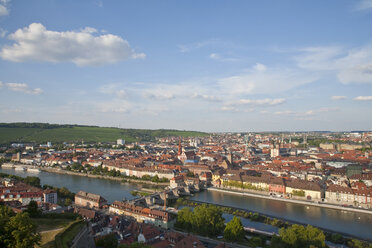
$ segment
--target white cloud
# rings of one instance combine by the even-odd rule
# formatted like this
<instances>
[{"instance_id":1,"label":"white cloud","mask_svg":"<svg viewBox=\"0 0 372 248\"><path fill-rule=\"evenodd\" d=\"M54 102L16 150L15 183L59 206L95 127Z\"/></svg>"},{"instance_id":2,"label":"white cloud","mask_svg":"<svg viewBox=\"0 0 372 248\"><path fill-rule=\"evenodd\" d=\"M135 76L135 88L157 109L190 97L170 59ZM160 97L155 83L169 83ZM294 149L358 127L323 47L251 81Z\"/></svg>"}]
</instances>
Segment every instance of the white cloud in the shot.
<instances>
[{"instance_id":1,"label":"white cloud","mask_svg":"<svg viewBox=\"0 0 372 248\"><path fill-rule=\"evenodd\" d=\"M276 115L291 115L296 113L293 111L287 110L285 111L277 111L273 113Z\"/></svg>"},{"instance_id":2,"label":"white cloud","mask_svg":"<svg viewBox=\"0 0 372 248\"><path fill-rule=\"evenodd\" d=\"M214 44L218 42L216 39L210 39L208 40L197 42L186 44L185 44L178 45L180 52L185 53L190 52L196 49L197 49Z\"/></svg>"},{"instance_id":3,"label":"white cloud","mask_svg":"<svg viewBox=\"0 0 372 248\"><path fill-rule=\"evenodd\" d=\"M354 66L352 66L343 70L339 72L338 77L341 82L346 84L355 82L360 83L372 83L372 63L368 63L370 64L362 64Z\"/></svg>"},{"instance_id":4,"label":"white cloud","mask_svg":"<svg viewBox=\"0 0 372 248\"><path fill-rule=\"evenodd\" d=\"M358 10L362 10L371 9L372 7L372 0L362 0L357 4L355 9Z\"/></svg>"},{"instance_id":5,"label":"white cloud","mask_svg":"<svg viewBox=\"0 0 372 248\"><path fill-rule=\"evenodd\" d=\"M4 60L8 60L16 62L31 61L56 62L71 62L79 66L101 65L110 63L114 63L123 60L128 59L145 58L145 53L136 53L129 45L127 41L116 35L108 34L96 36L92 35L95 29L89 27L80 32L72 31L60 32L47 30L41 23L33 23L26 27L18 30L7 37L16 42L12 45L3 47L0 53L0 55Z\"/></svg>"},{"instance_id":6,"label":"white cloud","mask_svg":"<svg viewBox=\"0 0 372 248\"><path fill-rule=\"evenodd\" d=\"M335 112L340 110L337 108L332 108L324 107L322 108L317 109L302 111L297 111L287 110L274 112L275 115L291 116L300 117L313 116L322 113Z\"/></svg>"},{"instance_id":7,"label":"white cloud","mask_svg":"<svg viewBox=\"0 0 372 248\"><path fill-rule=\"evenodd\" d=\"M118 90L116 93L117 96L120 97L125 97L127 94L125 90Z\"/></svg>"},{"instance_id":8,"label":"white cloud","mask_svg":"<svg viewBox=\"0 0 372 248\"><path fill-rule=\"evenodd\" d=\"M209 56L209 58L216 60L220 59L220 55L215 53L211 53Z\"/></svg>"},{"instance_id":9,"label":"white cloud","mask_svg":"<svg viewBox=\"0 0 372 248\"><path fill-rule=\"evenodd\" d=\"M169 110L169 108L161 105L156 105L152 104L138 109L137 111L140 112L147 114L153 115L156 116L163 112L165 112Z\"/></svg>"},{"instance_id":10,"label":"white cloud","mask_svg":"<svg viewBox=\"0 0 372 248\"><path fill-rule=\"evenodd\" d=\"M110 112L115 113L126 113L130 111L132 107L131 103L127 101L123 100L116 100L118 99L110 101L104 102L95 103L97 108L100 112L106 112L106 113Z\"/></svg>"},{"instance_id":11,"label":"white cloud","mask_svg":"<svg viewBox=\"0 0 372 248\"><path fill-rule=\"evenodd\" d=\"M1 83L0 86L5 85L7 89L12 91L21 92L29 94L33 94L37 95L43 93L43 90L39 88L37 88L31 89L27 84L23 83L6 83L4 84L0 82Z\"/></svg>"},{"instance_id":12,"label":"white cloud","mask_svg":"<svg viewBox=\"0 0 372 248\"><path fill-rule=\"evenodd\" d=\"M354 100L359 101L371 101L372 100L372 96L358 96L354 98Z\"/></svg>"},{"instance_id":13,"label":"white cloud","mask_svg":"<svg viewBox=\"0 0 372 248\"><path fill-rule=\"evenodd\" d=\"M218 102L222 101L222 98L217 96L207 95L195 93L194 94L192 97L193 98L200 99L213 102Z\"/></svg>"},{"instance_id":14,"label":"white cloud","mask_svg":"<svg viewBox=\"0 0 372 248\"><path fill-rule=\"evenodd\" d=\"M86 33L97 33L98 32L97 29L96 29L92 27L86 27L82 29L81 28L81 32Z\"/></svg>"},{"instance_id":15,"label":"white cloud","mask_svg":"<svg viewBox=\"0 0 372 248\"><path fill-rule=\"evenodd\" d=\"M143 92L143 96L150 99L161 100L170 100L175 98L175 94L171 91L167 89L163 88L155 88L157 89L146 90Z\"/></svg>"},{"instance_id":16,"label":"white cloud","mask_svg":"<svg viewBox=\"0 0 372 248\"><path fill-rule=\"evenodd\" d=\"M223 57L219 54L215 53L211 53L209 56L210 59L217 60L223 62L234 62L239 61L239 59L230 57Z\"/></svg>"},{"instance_id":17,"label":"white cloud","mask_svg":"<svg viewBox=\"0 0 372 248\"><path fill-rule=\"evenodd\" d=\"M344 54L343 48L336 46L327 46L323 47L308 47L299 49L300 54L293 58L297 61L297 65L301 68L312 70L333 70L337 68L334 62L340 55Z\"/></svg>"},{"instance_id":18,"label":"white cloud","mask_svg":"<svg viewBox=\"0 0 372 248\"><path fill-rule=\"evenodd\" d=\"M354 83L372 83L372 45L371 44L364 46L351 49L348 49L337 46L319 47L313 47L305 48L300 50L301 54L295 57L299 67L305 69L320 72L331 72L336 74L340 82L345 84Z\"/></svg>"},{"instance_id":19,"label":"white cloud","mask_svg":"<svg viewBox=\"0 0 372 248\"><path fill-rule=\"evenodd\" d=\"M3 16L5 16L9 14L9 10L7 4L8 6L9 1L1 0L0 3L0 17Z\"/></svg>"},{"instance_id":20,"label":"white cloud","mask_svg":"<svg viewBox=\"0 0 372 248\"><path fill-rule=\"evenodd\" d=\"M228 105L246 105L263 106L273 106L281 104L285 102L286 101L284 98L270 99L272 98L267 98L265 99L255 99L257 100L249 99L241 99L237 101L231 103Z\"/></svg>"},{"instance_id":21,"label":"white cloud","mask_svg":"<svg viewBox=\"0 0 372 248\"><path fill-rule=\"evenodd\" d=\"M331 99L334 100L343 100L347 98L346 96L332 96Z\"/></svg>"},{"instance_id":22,"label":"white cloud","mask_svg":"<svg viewBox=\"0 0 372 248\"><path fill-rule=\"evenodd\" d=\"M104 94L108 94L115 95L120 98L127 96L127 92L123 89L121 87L123 86L120 84L106 84L108 85L103 85L100 89L99 87L99 92L103 93Z\"/></svg>"},{"instance_id":23,"label":"white cloud","mask_svg":"<svg viewBox=\"0 0 372 248\"><path fill-rule=\"evenodd\" d=\"M226 106L222 106L220 110L222 111L231 112L239 112L239 109L235 108L236 107Z\"/></svg>"},{"instance_id":24,"label":"white cloud","mask_svg":"<svg viewBox=\"0 0 372 248\"><path fill-rule=\"evenodd\" d=\"M0 38L4 38L6 36L7 30L6 30L2 28L0 28Z\"/></svg>"},{"instance_id":25,"label":"white cloud","mask_svg":"<svg viewBox=\"0 0 372 248\"><path fill-rule=\"evenodd\" d=\"M254 67L255 70L261 72L263 72L267 70L267 67L264 65L260 63L256 63L256 65Z\"/></svg>"},{"instance_id":26,"label":"white cloud","mask_svg":"<svg viewBox=\"0 0 372 248\"><path fill-rule=\"evenodd\" d=\"M258 71L254 68L243 74L219 79L217 81L218 86L226 93L239 95L246 94L270 94L282 92L286 91L295 87L309 83L317 79L318 78L314 75L297 70L290 69L284 68L271 68L264 71L261 66L261 71Z\"/></svg>"}]
</instances>

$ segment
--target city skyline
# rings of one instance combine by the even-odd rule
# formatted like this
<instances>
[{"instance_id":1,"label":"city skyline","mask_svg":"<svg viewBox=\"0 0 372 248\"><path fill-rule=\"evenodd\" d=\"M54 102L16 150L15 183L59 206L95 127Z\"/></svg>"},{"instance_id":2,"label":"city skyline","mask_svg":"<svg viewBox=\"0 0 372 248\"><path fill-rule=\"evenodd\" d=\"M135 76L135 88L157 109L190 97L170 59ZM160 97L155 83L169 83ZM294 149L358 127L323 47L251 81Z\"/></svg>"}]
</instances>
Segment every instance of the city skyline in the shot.
<instances>
[{"instance_id":1,"label":"city skyline","mask_svg":"<svg viewBox=\"0 0 372 248\"><path fill-rule=\"evenodd\" d=\"M322 130L337 131L370 130L372 122L371 112L372 102L372 45L370 29L372 22L372 1L313 1L309 2L271 1L264 2L226 1L208 2L190 1L186 2L174 1L153 2L103 1L30 1L0 0L0 90L1 122L41 122L109 126L125 128L175 129L214 132L285 131L305 131Z\"/></svg>"}]
</instances>

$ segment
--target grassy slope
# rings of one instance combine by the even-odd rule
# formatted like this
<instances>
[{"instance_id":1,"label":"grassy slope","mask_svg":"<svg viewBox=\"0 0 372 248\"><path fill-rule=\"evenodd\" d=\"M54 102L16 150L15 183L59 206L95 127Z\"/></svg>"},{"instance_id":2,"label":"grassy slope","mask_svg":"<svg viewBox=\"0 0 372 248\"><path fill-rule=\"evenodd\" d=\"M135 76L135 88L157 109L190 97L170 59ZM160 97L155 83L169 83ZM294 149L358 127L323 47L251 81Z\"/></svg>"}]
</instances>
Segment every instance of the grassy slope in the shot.
<instances>
[{"instance_id":1,"label":"grassy slope","mask_svg":"<svg viewBox=\"0 0 372 248\"><path fill-rule=\"evenodd\" d=\"M69 245L75 237L85 225L85 223L81 220L77 221L76 221L69 225L64 231L59 234L59 237L56 237L55 243L57 247L58 248L67 247L65 248L69 247Z\"/></svg>"},{"instance_id":2,"label":"grassy slope","mask_svg":"<svg viewBox=\"0 0 372 248\"><path fill-rule=\"evenodd\" d=\"M56 235L64 231L63 227L67 227L70 224L74 222L74 220L66 219L56 219L36 218L31 219L36 223L37 223L38 227L37 230L42 233L41 234L42 239L40 245L36 246L37 247L44 247L42 248L54 247L54 240Z\"/></svg>"},{"instance_id":3,"label":"grassy slope","mask_svg":"<svg viewBox=\"0 0 372 248\"><path fill-rule=\"evenodd\" d=\"M209 134L200 132L169 130L150 130L128 129L109 128L101 127L74 126L70 128L65 127L49 129L35 128L16 128L0 127L0 144L12 142L30 142L43 143L50 141L54 143L69 142L80 142L82 139L85 142L115 142L118 138L122 138L129 142L144 140L150 140L155 137L176 136L180 136L184 137L189 136L204 136Z\"/></svg>"}]
</instances>

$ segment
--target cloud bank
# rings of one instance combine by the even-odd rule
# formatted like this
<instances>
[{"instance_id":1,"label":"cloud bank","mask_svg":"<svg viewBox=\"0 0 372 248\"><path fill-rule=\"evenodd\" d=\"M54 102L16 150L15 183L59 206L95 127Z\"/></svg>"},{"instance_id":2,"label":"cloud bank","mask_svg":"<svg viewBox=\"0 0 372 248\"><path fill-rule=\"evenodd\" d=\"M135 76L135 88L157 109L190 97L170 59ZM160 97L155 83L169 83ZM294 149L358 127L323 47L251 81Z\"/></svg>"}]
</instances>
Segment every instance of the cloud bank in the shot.
<instances>
[{"instance_id":1,"label":"cloud bank","mask_svg":"<svg viewBox=\"0 0 372 248\"><path fill-rule=\"evenodd\" d=\"M80 31L72 31L60 32L47 30L46 27L39 23L32 23L27 28L19 29L7 37L15 42L12 45L3 47L0 53L1 59L17 62L31 61L52 62L71 62L79 66L94 66L115 63L122 60L131 59L145 58L145 53L137 53L132 49L127 41L118 36L110 34L98 35L93 35L98 32L93 28L88 27Z\"/></svg>"},{"instance_id":2,"label":"cloud bank","mask_svg":"<svg viewBox=\"0 0 372 248\"><path fill-rule=\"evenodd\" d=\"M4 85L8 90L18 92L22 92L28 94L38 95L43 93L43 90L39 88L33 88L33 89L29 87L26 83L4 83L0 81L0 87L1 89Z\"/></svg>"}]
</instances>

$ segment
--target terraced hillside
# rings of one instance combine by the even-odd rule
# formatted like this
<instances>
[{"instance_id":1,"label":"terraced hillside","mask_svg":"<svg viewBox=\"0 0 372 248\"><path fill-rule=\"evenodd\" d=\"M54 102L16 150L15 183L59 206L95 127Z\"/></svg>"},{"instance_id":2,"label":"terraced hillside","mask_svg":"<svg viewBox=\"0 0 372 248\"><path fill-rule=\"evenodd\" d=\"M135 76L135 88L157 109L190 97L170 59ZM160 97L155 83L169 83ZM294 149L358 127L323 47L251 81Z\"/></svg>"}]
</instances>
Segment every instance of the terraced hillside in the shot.
<instances>
[{"instance_id":1,"label":"terraced hillside","mask_svg":"<svg viewBox=\"0 0 372 248\"><path fill-rule=\"evenodd\" d=\"M0 144L3 144L13 142L27 142L44 143L50 141L54 143L71 142L81 142L82 140L87 143L94 142L114 142L120 138L124 139L128 142L141 141L150 141L155 139L155 137L179 136L183 137L202 136L208 135L207 133L191 131L167 130L127 129L112 128L92 126L66 125L60 125L40 123L0 123Z\"/></svg>"}]
</instances>

